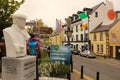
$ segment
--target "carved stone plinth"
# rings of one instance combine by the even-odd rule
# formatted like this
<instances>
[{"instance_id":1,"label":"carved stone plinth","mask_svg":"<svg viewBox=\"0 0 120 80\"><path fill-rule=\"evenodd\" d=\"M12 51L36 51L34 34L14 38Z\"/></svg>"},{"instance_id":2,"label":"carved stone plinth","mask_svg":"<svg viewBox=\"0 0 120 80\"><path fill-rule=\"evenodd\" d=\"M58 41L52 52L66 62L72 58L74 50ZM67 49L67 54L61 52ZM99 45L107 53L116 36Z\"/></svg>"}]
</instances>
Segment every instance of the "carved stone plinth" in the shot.
<instances>
[{"instance_id":1,"label":"carved stone plinth","mask_svg":"<svg viewBox=\"0 0 120 80\"><path fill-rule=\"evenodd\" d=\"M23 56L25 57L18 58L4 57L2 59L2 80L34 80L36 77L36 57L34 56Z\"/></svg>"}]
</instances>

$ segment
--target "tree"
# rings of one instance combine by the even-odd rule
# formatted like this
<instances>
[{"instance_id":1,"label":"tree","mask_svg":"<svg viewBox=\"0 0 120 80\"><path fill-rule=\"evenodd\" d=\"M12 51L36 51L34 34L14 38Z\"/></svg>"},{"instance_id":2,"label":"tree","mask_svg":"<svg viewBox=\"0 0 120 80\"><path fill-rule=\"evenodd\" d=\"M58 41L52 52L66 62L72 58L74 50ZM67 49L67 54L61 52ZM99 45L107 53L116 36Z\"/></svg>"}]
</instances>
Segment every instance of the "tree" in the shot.
<instances>
[{"instance_id":1,"label":"tree","mask_svg":"<svg viewBox=\"0 0 120 80\"><path fill-rule=\"evenodd\" d=\"M12 19L11 14L14 14L16 10L18 10L21 4L22 4L26 1L24 0L19 1L13 0L0 0L0 40L2 36L3 38L3 34L2 30L7 27L10 27L12 24Z\"/></svg>"}]
</instances>

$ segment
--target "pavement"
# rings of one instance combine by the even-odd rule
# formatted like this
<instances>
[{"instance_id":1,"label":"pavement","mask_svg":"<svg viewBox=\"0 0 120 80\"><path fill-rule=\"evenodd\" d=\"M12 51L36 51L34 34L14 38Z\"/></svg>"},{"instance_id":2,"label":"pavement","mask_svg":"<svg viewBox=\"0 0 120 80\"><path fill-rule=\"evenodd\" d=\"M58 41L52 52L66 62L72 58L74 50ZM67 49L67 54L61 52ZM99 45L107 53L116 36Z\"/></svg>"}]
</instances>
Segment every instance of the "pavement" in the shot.
<instances>
[{"instance_id":1,"label":"pavement","mask_svg":"<svg viewBox=\"0 0 120 80\"><path fill-rule=\"evenodd\" d=\"M120 60L112 58L106 58L98 56L97 55L97 59L102 62L112 65L120 65Z\"/></svg>"},{"instance_id":2,"label":"pavement","mask_svg":"<svg viewBox=\"0 0 120 80\"><path fill-rule=\"evenodd\" d=\"M81 75L80 72L75 69L73 69L73 72L71 74L71 80L93 80L92 78L84 74L82 79L81 79Z\"/></svg>"},{"instance_id":3,"label":"pavement","mask_svg":"<svg viewBox=\"0 0 120 80\"><path fill-rule=\"evenodd\" d=\"M77 73L73 71L71 74L71 80L80 80L80 75Z\"/></svg>"},{"instance_id":4,"label":"pavement","mask_svg":"<svg viewBox=\"0 0 120 80\"><path fill-rule=\"evenodd\" d=\"M71 74L71 80L84 80L86 79L81 79L80 76L80 74L74 70L73 71Z\"/></svg>"}]
</instances>

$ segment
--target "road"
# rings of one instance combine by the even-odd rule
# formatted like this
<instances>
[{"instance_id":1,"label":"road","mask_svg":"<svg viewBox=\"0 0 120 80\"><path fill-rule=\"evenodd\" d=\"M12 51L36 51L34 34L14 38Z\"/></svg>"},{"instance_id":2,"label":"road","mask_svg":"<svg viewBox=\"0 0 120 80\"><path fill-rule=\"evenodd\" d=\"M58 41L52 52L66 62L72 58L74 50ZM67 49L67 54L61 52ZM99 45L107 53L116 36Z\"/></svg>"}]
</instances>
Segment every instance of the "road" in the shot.
<instances>
[{"instance_id":1,"label":"road","mask_svg":"<svg viewBox=\"0 0 120 80\"><path fill-rule=\"evenodd\" d=\"M93 59L82 57L78 55L73 55L73 68L79 71L80 71L81 65L85 66L84 67L84 74L94 79L95 80L96 80L96 73L99 72L100 74L100 80L120 80L120 61L118 62L114 61L116 60L104 59L102 57L102 59L98 57L95 59Z\"/></svg>"}]
</instances>

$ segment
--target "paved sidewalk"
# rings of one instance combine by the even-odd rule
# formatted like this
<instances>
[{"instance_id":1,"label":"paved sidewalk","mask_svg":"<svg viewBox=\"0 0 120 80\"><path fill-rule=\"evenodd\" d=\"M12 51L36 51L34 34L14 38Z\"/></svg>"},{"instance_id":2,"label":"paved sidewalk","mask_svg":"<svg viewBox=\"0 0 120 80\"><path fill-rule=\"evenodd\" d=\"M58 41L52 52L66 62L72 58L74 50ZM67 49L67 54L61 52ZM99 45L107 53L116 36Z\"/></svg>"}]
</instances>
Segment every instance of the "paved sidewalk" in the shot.
<instances>
[{"instance_id":1,"label":"paved sidewalk","mask_svg":"<svg viewBox=\"0 0 120 80\"><path fill-rule=\"evenodd\" d=\"M100 61L103 61L107 63L113 65L117 65L115 64L119 65L118 64L120 65L120 60L119 60L112 58L106 58L98 56L97 55L97 59Z\"/></svg>"},{"instance_id":2,"label":"paved sidewalk","mask_svg":"<svg viewBox=\"0 0 120 80\"><path fill-rule=\"evenodd\" d=\"M80 75L75 72L72 72L71 75L71 80L80 80Z\"/></svg>"},{"instance_id":3,"label":"paved sidewalk","mask_svg":"<svg viewBox=\"0 0 120 80\"><path fill-rule=\"evenodd\" d=\"M81 79L80 76L81 76L79 71L78 71L75 69L73 69L73 72L71 74L71 80L94 80L92 78L84 74L83 77L85 79Z\"/></svg>"}]
</instances>

